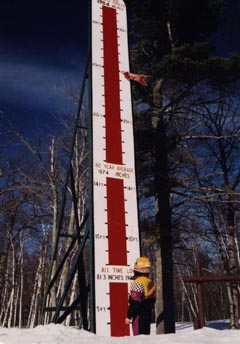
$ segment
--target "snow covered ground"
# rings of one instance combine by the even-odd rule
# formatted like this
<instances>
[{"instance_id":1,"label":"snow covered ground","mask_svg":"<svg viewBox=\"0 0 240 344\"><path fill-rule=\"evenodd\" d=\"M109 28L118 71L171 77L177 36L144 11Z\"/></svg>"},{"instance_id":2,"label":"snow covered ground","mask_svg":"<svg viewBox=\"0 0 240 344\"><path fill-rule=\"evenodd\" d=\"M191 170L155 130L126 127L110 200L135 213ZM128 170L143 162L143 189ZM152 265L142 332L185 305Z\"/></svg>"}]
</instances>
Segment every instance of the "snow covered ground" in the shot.
<instances>
[{"instance_id":1,"label":"snow covered ground","mask_svg":"<svg viewBox=\"0 0 240 344\"><path fill-rule=\"evenodd\" d=\"M147 344L207 344L240 344L240 330L228 330L228 323L220 322L210 322L206 328L198 330L193 330L192 324L177 324L177 329L176 334L156 335L153 330L150 336L122 337L101 337L86 331L70 327L66 327L62 325L56 325L52 324L44 326L38 326L33 329L5 328L0 328L0 344Z\"/></svg>"}]
</instances>

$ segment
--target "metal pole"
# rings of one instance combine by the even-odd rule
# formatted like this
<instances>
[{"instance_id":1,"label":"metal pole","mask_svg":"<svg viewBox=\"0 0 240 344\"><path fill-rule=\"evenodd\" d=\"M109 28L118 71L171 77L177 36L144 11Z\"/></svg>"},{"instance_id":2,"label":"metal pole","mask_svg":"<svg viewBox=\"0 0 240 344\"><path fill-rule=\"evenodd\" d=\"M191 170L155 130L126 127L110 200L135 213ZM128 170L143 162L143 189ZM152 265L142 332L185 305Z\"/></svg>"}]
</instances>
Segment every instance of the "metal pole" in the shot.
<instances>
[{"instance_id":1,"label":"metal pole","mask_svg":"<svg viewBox=\"0 0 240 344\"><path fill-rule=\"evenodd\" d=\"M94 333L96 332L95 302L95 274L94 259L95 261L94 254L94 234L93 211L93 155L92 132L92 112L93 114L92 105L92 45L92 1L89 1L89 47L90 55L89 62L90 60L88 72L89 80L88 78L89 84L88 104L89 112L89 224L89 231L90 249L89 266L89 270L90 300L90 331Z\"/></svg>"}]
</instances>

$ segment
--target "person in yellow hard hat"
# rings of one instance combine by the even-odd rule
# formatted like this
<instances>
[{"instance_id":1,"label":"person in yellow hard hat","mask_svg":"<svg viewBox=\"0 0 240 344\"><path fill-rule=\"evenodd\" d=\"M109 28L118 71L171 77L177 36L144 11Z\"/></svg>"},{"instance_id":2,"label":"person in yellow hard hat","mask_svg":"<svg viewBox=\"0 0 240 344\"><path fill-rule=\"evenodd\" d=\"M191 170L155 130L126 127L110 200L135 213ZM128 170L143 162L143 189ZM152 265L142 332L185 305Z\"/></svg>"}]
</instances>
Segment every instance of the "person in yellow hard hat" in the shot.
<instances>
[{"instance_id":1,"label":"person in yellow hard hat","mask_svg":"<svg viewBox=\"0 0 240 344\"><path fill-rule=\"evenodd\" d=\"M156 289L156 285L149 276L151 269L151 265L150 260L146 257L138 257L134 265L134 274L130 287L129 304L127 314L125 321L126 324L130 324L131 319L132 322L133 335L150 334L150 330L152 314L152 310L154 306L155 301Z\"/></svg>"}]
</instances>

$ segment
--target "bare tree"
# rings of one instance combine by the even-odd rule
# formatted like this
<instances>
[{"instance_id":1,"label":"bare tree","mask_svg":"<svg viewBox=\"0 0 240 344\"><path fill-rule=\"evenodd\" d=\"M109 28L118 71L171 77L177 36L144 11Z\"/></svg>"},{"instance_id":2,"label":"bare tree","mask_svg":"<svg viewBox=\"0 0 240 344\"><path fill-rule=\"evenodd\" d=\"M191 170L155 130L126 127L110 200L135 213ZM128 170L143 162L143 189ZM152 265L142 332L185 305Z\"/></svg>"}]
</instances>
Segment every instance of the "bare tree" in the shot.
<instances>
[{"instance_id":1,"label":"bare tree","mask_svg":"<svg viewBox=\"0 0 240 344\"><path fill-rule=\"evenodd\" d=\"M237 161L239 154L240 129L239 114L239 100L232 91L231 95L223 94L221 90L218 97L219 101L213 104L203 104L196 109L197 116L195 122L195 128L191 135L186 136L191 153L193 165L187 173L191 182L187 185L187 180L185 177L185 185L188 190L187 194L193 205L192 208L196 215L200 216L204 219L203 234L211 244L219 253L223 262L223 268L227 274L235 274L239 273L239 235L237 231L237 218L239 201L240 177ZM228 283L228 296L230 307L230 319L232 328L238 327L239 318L238 291L238 286L236 282Z\"/></svg>"}]
</instances>

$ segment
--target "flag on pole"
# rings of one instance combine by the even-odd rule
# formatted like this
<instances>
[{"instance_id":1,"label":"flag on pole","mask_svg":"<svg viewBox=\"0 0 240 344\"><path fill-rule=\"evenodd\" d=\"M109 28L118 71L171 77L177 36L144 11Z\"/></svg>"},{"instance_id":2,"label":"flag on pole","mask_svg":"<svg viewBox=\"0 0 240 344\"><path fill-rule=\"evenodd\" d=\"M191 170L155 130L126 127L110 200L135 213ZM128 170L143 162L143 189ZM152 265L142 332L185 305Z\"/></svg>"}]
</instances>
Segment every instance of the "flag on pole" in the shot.
<instances>
[{"instance_id":1,"label":"flag on pole","mask_svg":"<svg viewBox=\"0 0 240 344\"><path fill-rule=\"evenodd\" d=\"M144 86L147 86L147 76L142 74L136 74L129 72L122 72L126 79L128 80L132 80L138 82Z\"/></svg>"}]
</instances>

